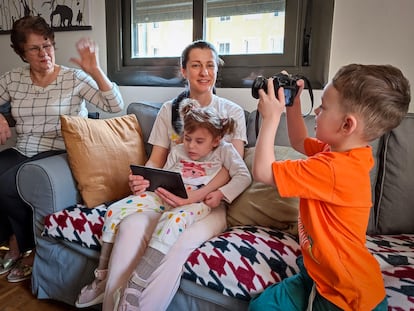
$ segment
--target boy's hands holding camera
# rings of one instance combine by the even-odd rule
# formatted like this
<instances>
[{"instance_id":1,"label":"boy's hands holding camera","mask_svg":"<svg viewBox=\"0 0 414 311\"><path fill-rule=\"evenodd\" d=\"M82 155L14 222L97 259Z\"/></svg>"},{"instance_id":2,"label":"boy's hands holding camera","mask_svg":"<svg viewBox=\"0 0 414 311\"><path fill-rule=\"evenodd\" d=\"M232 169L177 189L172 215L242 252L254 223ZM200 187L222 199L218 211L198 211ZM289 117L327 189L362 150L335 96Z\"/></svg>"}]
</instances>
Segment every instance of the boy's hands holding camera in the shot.
<instances>
[{"instance_id":1,"label":"boy's hands holding camera","mask_svg":"<svg viewBox=\"0 0 414 311\"><path fill-rule=\"evenodd\" d=\"M258 89L259 99L258 106L258 110L262 117L264 122L265 119L270 118L275 121L275 118L279 119L285 108L285 98L284 91L281 86L278 90L277 98L276 96L273 83L274 83L273 78L269 78L267 81L267 92L263 89Z\"/></svg>"},{"instance_id":2,"label":"boy's hands holding camera","mask_svg":"<svg viewBox=\"0 0 414 311\"><path fill-rule=\"evenodd\" d=\"M305 85L305 83L303 79L294 80L290 82L295 83L295 90L291 92L292 86L290 86L288 94L294 95L294 98L289 99L289 104L286 103L286 91L284 87L277 80L276 82L279 86L275 87L275 82L273 77L266 80L267 83L266 87L256 89L259 100L258 109L263 118L267 115L272 116L274 111L280 116L284 110L284 107L289 107L290 110L293 106L297 110L301 111L300 106L300 96ZM286 73L288 72L283 71L282 75L290 76ZM270 112L271 107L273 107L273 111ZM269 111L264 111L267 107ZM266 107L262 107L266 104ZM275 93L277 90L277 94Z\"/></svg>"},{"instance_id":3,"label":"boy's hands holding camera","mask_svg":"<svg viewBox=\"0 0 414 311\"><path fill-rule=\"evenodd\" d=\"M276 161L274 153L274 142L281 115L285 109L285 104L286 106L284 88L280 86L277 90L277 94L275 94L273 77L267 80L267 91L262 88L258 89L259 100L258 105L258 110L262 117L262 121L256 144L256 148L253 166L253 176L256 181L270 185L274 185L275 182L273 176L272 163ZM304 80L300 79L294 82L298 85L297 93L293 101L293 105L288 107L289 112L287 113L289 129L294 127L294 123L298 121L296 116L302 119L301 110L300 95L304 87ZM298 125L302 133L303 120L301 120Z\"/></svg>"},{"instance_id":4,"label":"boy's hands holding camera","mask_svg":"<svg viewBox=\"0 0 414 311\"><path fill-rule=\"evenodd\" d=\"M271 168L272 164L275 160L274 151L274 141L278 125L279 125L280 117L285 108L285 99L283 87L278 88L278 98L277 100L273 84L273 79L269 78L267 82L267 92L263 89L258 90L259 99L258 106L258 111L262 117L261 125L257 139L252 171L254 180L270 185L274 185L273 173Z\"/></svg>"}]
</instances>

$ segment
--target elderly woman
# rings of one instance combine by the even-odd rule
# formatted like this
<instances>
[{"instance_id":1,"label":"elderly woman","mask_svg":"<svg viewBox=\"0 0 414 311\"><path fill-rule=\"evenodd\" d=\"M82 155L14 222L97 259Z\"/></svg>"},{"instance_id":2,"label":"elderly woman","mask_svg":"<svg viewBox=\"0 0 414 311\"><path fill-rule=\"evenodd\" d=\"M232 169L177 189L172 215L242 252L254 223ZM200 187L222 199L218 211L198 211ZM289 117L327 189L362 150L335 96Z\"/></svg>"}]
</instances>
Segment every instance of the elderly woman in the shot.
<instances>
[{"instance_id":1,"label":"elderly woman","mask_svg":"<svg viewBox=\"0 0 414 311\"><path fill-rule=\"evenodd\" d=\"M42 17L28 16L15 21L11 33L12 48L28 66L14 69L0 76L0 106L10 104L11 115L16 123L17 142L15 147L0 152L0 219L0 243L7 243L9 249L0 260L0 275L8 273L7 279L11 282L18 282L30 277L34 254L33 250L35 246L32 222L32 210L18 195L16 184L16 173L23 163L35 160L63 152L65 147L63 138L61 134L60 115L71 115L87 117L86 101L107 112L113 113L121 111L124 105L118 87L108 79L100 67L98 60L98 48L92 40L81 39L76 45L80 57L70 59L83 70L64 67L55 63L55 45L54 32ZM4 144L11 135L10 127L4 115L0 114L0 143Z\"/></svg>"}]
</instances>

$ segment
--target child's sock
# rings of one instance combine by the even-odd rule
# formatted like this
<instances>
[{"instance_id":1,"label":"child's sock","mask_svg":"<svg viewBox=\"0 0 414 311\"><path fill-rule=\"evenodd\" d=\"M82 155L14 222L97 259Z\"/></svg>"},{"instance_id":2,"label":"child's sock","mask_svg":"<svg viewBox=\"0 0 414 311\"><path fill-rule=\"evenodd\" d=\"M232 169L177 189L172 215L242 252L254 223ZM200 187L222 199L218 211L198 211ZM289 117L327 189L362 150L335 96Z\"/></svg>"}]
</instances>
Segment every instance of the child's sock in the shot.
<instances>
[{"instance_id":1,"label":"child's sock","mask_svg":"<svg viewBox=\"0 0 414 311\"><path fill-rule=\"evenodd\" d=\"M156 269L159 265L162 259L164 258L165 254L154 248L148 247L135 270L136 275L134 279L137 289L141 291L146 287L147 280Z\"/></svg>"},{"instance_id":2,"label":"child's sock","mask_svg":"<svg viewBox=\"0 0 414 311\"><path fill-rule=\"evenodd\" d=\"M113 246L113 243L104 242L102 243L101 252L99 258L99 260L97 270L107 270L108 268L109 261Z\"/></svg>"},{"instance_id":3,"label":"child's sock","mask_svg":"<svg viewBox=\"0 0 414 311\"><path fill-rule=\"evenodd\" d=\"M126 292L124 293L126 301L131 305L137 307L139 306L139 300L140 294L143 291L147 284L147 280L156 269L165 255L161 252L151 247L148 247L135 270L135 272L131 278L129 279ZM137 290L133 294L128 291L129 288Z\"/></svg>"}]
</instances>

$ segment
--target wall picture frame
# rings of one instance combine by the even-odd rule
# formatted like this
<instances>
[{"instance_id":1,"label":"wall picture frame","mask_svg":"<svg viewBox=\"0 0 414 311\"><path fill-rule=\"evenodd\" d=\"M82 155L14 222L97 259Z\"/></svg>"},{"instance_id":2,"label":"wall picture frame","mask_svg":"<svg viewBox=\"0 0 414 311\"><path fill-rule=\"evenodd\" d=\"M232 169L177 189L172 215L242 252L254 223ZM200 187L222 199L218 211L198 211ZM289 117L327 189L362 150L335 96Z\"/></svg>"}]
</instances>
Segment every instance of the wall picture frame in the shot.
<instances>
[{"instance_id":1,"label":"wall picture frame","mask_svg":"<svg viewBox=\"0 0 414 311\"><path fill-rule=\"evenodd\" d=\"M43 17L55 31L69 31L90 30L93 28L90 24L90 0L74 0L70 1L60 0L62 1L52 0L48 1L42 0L0 0L0 34L9 34L14 21L24 16L30 15Z\"/></svg>"}]
</instances>

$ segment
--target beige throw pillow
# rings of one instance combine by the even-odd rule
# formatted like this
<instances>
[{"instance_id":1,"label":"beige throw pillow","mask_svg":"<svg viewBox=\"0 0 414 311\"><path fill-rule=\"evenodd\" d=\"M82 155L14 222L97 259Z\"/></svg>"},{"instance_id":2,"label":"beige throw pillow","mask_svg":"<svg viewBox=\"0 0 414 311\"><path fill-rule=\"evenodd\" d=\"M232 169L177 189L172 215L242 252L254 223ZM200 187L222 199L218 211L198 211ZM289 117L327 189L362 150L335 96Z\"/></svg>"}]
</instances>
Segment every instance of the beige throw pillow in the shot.
<instances>
[{"instance_id":1,"label":"beige throw pillow","mask_svg":"<svg viewBox=\"0 0 414 311\"><path fill-rule=\"evenodd\" d=\"M279 229L293 234L297 234L297 222L299 203L299 198L282 198L278 193L277 188L258 182L253 181L251 185L237 198L229 205L227 212L227 222L229 226L246 225L257 225ZM306 157L290 147L282 146L275 146L275 155L277 160L294 159L299 159ZM251 173L255 147L245 148L245 155L244 160Z\"/></svg>"},{"instance_id":2,"label":"beige throw pillow","mask_svg":"<svg viewBox=\"0 0 414 311\"><path fill-rule=\"evenodd\" d=\"M67 151L69 164L85 205L92 208L104 203L120 199L130 194L128 182L129 164L144 164L146 160L141 128L134 114L107 119L91 119L75 116L61 116L61 128Z\"/></svg>"}]
</instances>

